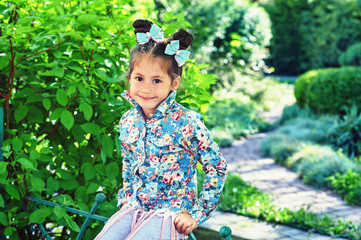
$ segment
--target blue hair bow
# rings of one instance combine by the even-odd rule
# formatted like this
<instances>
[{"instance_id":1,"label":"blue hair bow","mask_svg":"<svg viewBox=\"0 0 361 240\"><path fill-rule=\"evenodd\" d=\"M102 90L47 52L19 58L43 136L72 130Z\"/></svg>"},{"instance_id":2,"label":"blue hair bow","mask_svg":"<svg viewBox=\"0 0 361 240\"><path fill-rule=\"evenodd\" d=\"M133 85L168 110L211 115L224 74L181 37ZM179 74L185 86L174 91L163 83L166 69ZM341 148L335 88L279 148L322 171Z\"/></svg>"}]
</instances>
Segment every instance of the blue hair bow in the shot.
<instances>
[{"instance_id":1,"label":"blue hair bow","mask_svg":"<svg viewBox=\"0 0 361 240\"><path fill-rule=\"evenodd\" d=\"M136 39L139 44L144 44L150 41L150 39L152 39L157 42L162 41L164 36L164 33L160 27L159 27L155 24L153 24L149 32L145 33L140 33L142 32L136 33Z\"/></svg>"},{"instance_id":2,"label":"blue hair bow","mask_svg":"<svg viewBox=\"0 0 361 240\"><path fill-rule=\"evenodd\" d=\"M179 40L175 40L173 41L172 41L167 45L165 50L165 54L170 55L175 55L175 59L178 64L179 67L181 67L189 57L190 55L190 51L184 50L179 50Z\"/></svg>"}]
</instances>

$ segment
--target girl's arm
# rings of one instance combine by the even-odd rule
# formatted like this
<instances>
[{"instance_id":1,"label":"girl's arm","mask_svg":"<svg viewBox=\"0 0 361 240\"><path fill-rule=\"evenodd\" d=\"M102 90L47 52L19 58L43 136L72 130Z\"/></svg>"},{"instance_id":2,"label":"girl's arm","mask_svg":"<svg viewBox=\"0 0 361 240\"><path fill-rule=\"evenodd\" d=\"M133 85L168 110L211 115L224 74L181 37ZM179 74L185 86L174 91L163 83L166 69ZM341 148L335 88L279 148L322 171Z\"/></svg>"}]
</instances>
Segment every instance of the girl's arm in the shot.
<instances>
[{"instance_id":1,"label":"girl's arm","mask_svg":"<svg viewBox=\"0 0 361 240\"><path fill-rule=\"evenodd\" d=\"M221 153L218 144L212 140L209 130L205 126L202 118L200 114L197 114L196 121L193 122L194 126L193 135L190 140L193 154L195 154L195 158L202 164L202 168L206 176L202 186L202 189L196 202L189 212L190 215L199 225L208 219L212 211L216 209L220 202L220 197L227 175L227 164Z\"/></svg>"},{"instance_id":2,"label":"girl's arm","mask_svg":"<svg viewBox=\"0 0 361 240\"><path fill-rule=\"evenodd\" d=\"M131 174L131 165L126 155L127 150L125 149L123 145L122 146L122 155L123 159L122 164L122 169L123 187L119 190L118 195L118 202L117 206L119 207L123 207L128 201L131 196L132 196L133 192L132 186L133 178ZM120 136L119 138L121 142L123 138L122 135L122 121L126 115L127 114L124 114L120 122L119 129Z\"/></svg>"}]
</instances>

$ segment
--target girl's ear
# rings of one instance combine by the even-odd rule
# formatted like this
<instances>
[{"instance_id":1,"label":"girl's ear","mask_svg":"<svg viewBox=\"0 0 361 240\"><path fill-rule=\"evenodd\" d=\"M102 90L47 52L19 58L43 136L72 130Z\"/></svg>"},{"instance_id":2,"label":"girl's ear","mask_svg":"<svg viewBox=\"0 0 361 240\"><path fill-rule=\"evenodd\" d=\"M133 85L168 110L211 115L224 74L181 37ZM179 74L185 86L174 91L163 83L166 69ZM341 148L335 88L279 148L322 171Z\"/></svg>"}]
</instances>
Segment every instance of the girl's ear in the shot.
<instances>
[{"instance_id":1,"label":"girl's ear","mask_svg":"<svg viewBox=\"0 0 361 240\"><path fill-rule=\"evenodd\" d=\"M182 77L178 76L172 81L172 91L174 91L178 89L180 82L181 78Z\"/></svg>"}]
</instances>

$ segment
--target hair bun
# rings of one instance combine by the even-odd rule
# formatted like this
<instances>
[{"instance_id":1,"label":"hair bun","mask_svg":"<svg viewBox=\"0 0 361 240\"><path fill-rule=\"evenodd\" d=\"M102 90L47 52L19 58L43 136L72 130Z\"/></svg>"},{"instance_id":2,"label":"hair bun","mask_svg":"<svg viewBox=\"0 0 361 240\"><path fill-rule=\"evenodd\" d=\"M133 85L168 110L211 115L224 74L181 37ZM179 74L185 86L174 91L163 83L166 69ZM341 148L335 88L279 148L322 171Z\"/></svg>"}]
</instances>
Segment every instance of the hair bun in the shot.
<instances>
[{"instance_id":1,"label":"hair bun","mask_svg":"<svg viewBox=\"0 0 361 240\"><path fill-rule=\"evenodd\" d=\"M179 40L180 44L180 49L187 49L189 47L193 40L193 35L185 30L186 29L182 28L177 31L177 32L173 34L173 40Z\"/></svg>"},{"instance_id":2,"label":"hair bun","mask_svg":"<svg viewBox=\"0 0 361 240\"><path fill-rule=\"evenodd\" d=\"M144 33L149 32L151 27L153 24L154 23L150 21L145 19L139 19L133 22L133 26L135 30L134 31L135 34L139 32L143 32Z\"/></svg>"}]
</instances>

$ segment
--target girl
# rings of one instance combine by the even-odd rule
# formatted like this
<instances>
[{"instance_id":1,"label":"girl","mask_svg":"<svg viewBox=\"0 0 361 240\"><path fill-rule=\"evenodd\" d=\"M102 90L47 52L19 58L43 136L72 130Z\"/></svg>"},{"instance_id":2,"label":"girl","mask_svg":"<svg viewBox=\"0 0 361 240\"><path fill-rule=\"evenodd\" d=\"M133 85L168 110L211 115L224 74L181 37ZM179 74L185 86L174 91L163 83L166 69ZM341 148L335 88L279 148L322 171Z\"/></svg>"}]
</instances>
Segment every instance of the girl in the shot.
<instances>
[{"instance_id":1,"label":"girl","mask_svg":"<svg viewBox=\"0 0 361 240\"><path fill-rule=\"evenodd\" d=\"M193 40L193 36L182 28L167 40L163 40L163 32L159 27L147 20L136 20L133 25L138 43L131 52L128 77L130 89L122 94L134 107L123 115L120 122L120 138L122 145L123 169L123 187L118 194L118 205L121 209L110 218L96 239L143 239L185 239L190 232L210 217L210 213L215 210L220 201L220 196L226 177L226 162L222 156L217 145L212 139L199 114L185 108L175 101L176 91L180 83L182 72L182 66L190 53L186 50ZM201 193L198 198L196 168L198 162L202 163L206 176Z\"/></svg>"}]
</instances>

